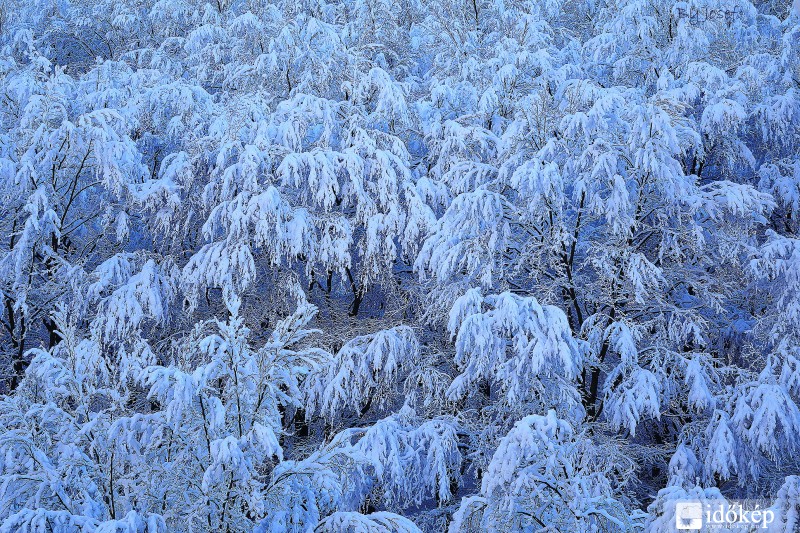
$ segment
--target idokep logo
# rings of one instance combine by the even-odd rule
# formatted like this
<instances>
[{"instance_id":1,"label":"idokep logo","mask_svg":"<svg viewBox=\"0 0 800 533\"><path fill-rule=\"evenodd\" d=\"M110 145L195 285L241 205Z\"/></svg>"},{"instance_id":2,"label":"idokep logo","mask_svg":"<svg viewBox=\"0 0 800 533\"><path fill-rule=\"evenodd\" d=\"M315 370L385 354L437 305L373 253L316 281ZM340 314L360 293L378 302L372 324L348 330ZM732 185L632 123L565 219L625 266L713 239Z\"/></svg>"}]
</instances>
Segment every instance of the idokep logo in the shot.
<instances>
[{"instance_id":1,"label":"idokep logo","mask_svg":"<svg viewBox=\"0 0 800 533\"><path fill-rule=\"evenodd\" d=\"M702 520L703 506L701 502L678 502L676 506L676 528L680 530L698 530L702 528Z\"/></svg>"},{"instance_id":2,"label":"idokep logo","mask_svg":"<svg viewBox=\"0 0 800 533\"><path fill-rule=\"evenodd\" d=\"M677 502L675 516L677 530L699 530L712 531L716 529L723 529L728 530L740 528L744 530L750 530L754 527L764 529L775 520L774 511L768 508L761 508L761 502L720 502L704 503L694 500Z\"/></svg>"}]
</instances>

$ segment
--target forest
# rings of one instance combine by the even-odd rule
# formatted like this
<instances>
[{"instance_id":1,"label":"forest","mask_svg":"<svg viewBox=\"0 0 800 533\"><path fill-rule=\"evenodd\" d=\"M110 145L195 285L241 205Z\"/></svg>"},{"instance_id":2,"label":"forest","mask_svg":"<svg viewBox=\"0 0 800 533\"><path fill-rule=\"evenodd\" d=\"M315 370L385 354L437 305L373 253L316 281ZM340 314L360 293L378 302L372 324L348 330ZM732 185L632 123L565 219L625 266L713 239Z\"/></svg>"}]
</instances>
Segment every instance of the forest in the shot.
<instances>
[{"instance_id":1,"label":"forest","mask_svg":"<svg viewBox=\"0 0 800 533\"><path fill-rule=\"evenodd\" d=\"M421 533L665 533L683 531L682 501L706 506L758 501L770 520L713 531L800 533L800 0L1 0L0 5L0 533Z\"/></svg>"}]
</instances>

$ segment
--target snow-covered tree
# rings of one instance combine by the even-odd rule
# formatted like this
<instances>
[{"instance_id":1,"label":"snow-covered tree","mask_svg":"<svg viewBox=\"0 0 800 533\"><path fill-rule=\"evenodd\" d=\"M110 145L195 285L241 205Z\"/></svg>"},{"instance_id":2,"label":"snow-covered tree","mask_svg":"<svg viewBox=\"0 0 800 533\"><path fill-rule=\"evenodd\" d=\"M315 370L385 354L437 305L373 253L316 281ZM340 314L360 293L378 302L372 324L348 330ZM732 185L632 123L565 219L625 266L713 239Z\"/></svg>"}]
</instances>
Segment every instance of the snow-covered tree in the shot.
<instances>
[{"instance_id":1,"label":"snow-covered tree","mask_svg":"<svg viewBox=\"0 0 800 533\"><path fill-rule=\"evenodd\" d=\"M678 501L724 502L747 498L770 501L774 532L797 529L800 411L800 5L784 0L201 0L6 0L0 11L0 531L365 531L672 531Z\"/></svg>"}]
</instances>

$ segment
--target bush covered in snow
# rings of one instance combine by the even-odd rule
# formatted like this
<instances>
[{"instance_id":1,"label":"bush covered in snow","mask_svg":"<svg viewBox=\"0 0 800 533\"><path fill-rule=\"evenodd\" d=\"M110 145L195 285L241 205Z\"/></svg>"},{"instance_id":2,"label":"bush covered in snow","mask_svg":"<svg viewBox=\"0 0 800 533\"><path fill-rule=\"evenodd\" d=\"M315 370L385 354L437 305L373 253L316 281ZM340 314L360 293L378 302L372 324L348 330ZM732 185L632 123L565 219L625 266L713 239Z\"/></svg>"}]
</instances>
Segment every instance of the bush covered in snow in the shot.
<instances>
[{"instance_id":1,"label":"bush covered in snow","mask_svg":"<svg viewBox=\"0 0 800 533\"><path fill-rule=\"evenodd\" d=\"M800 68L800 10L785 0L4 0L0 13L0 532L411 532L426 531L673 532L677 501L758 498L772 502L772 533L800 529ZM711 9L726 17L687 17Z\"/></svg>"}]
</instances>

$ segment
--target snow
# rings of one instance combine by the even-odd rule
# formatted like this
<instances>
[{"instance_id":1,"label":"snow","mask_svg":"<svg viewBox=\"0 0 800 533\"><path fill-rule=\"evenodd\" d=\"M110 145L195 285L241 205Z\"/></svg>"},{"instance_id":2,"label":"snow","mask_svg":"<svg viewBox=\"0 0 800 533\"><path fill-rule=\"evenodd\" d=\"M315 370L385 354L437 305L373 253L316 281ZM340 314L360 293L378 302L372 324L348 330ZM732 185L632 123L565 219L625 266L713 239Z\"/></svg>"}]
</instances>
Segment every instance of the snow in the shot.
<instances>
[{"instance_id":1,"label":"snow","mask_svg":"<svg viewBox=\"0 0 800 533\"><path fill-rule=\"evenodd\" d=\"M98 0L84 1L4 0L0 19L0 532L163 532L674 531L678 501L713 503L761 498L775 515L769 532L798 529L800 413L800 18L798 3L775 0L503 0L480 2L373 0Z\"/></svg>"}]
</instances>

